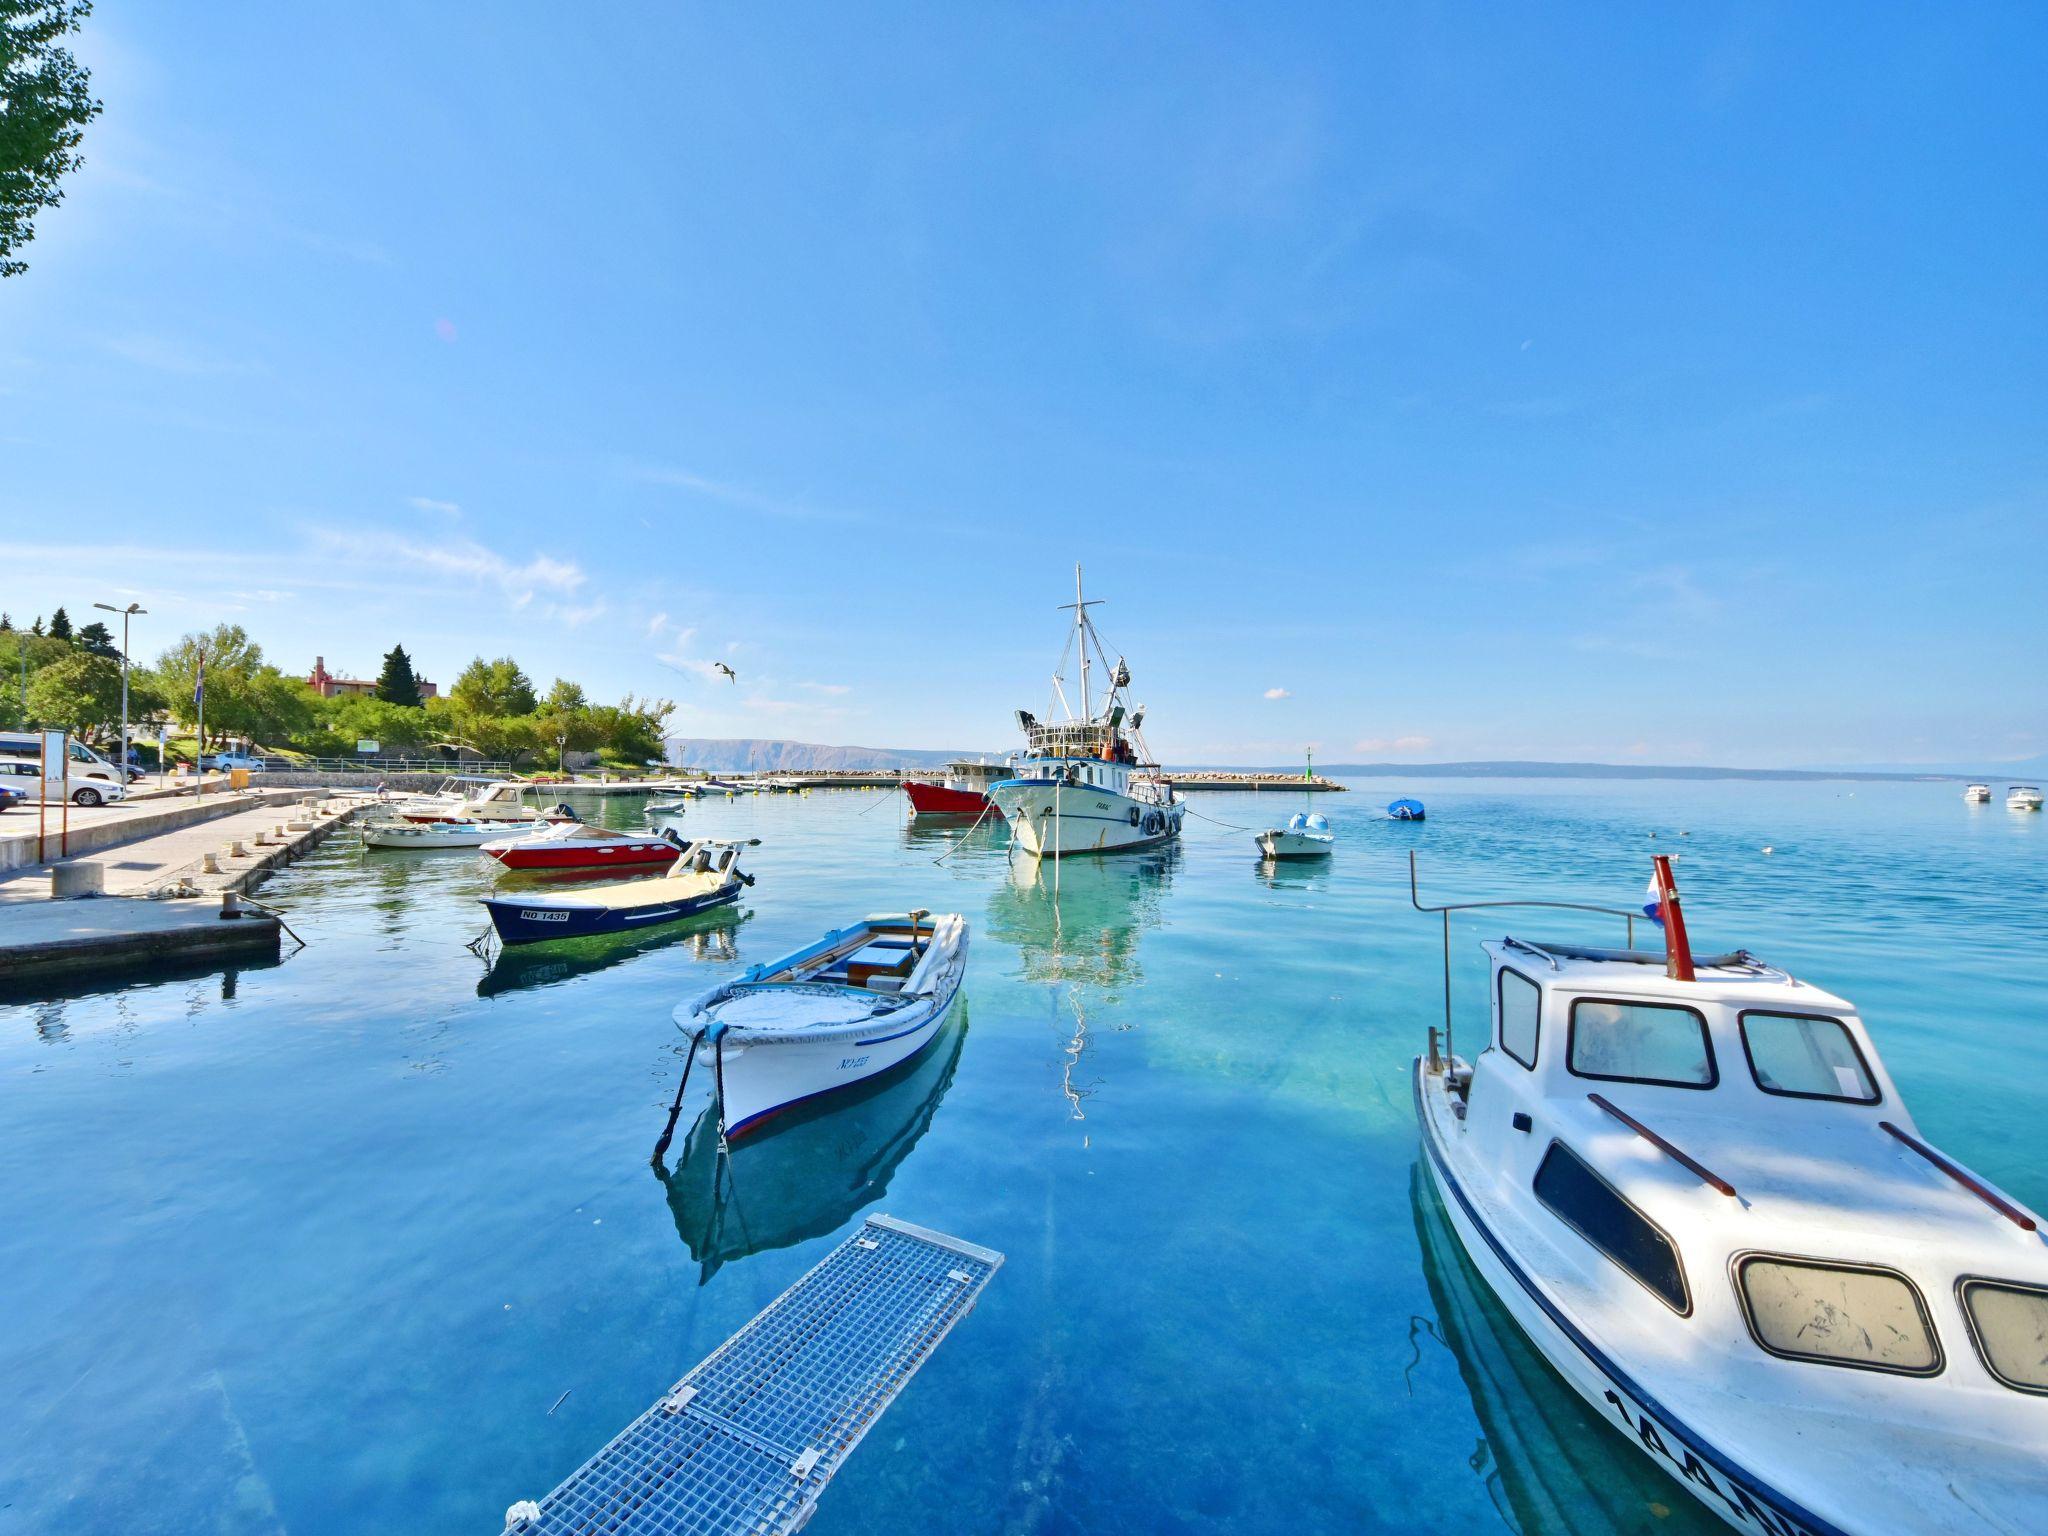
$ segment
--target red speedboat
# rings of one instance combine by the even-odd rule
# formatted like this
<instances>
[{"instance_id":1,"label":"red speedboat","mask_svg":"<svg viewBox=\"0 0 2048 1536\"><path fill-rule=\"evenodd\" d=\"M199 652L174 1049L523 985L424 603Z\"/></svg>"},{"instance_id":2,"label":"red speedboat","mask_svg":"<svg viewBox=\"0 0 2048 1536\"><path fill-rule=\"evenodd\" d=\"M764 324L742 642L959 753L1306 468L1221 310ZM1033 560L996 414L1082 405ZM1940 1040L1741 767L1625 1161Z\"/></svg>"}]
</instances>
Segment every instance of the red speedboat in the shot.
<instances>
[{"instance_id":1,"label":"red speedboat","mask_svg":"<svg viewBox=\"0 0 2048 1536\"><path fill-rule=\"evenodd\" d=\"M911 802L914 813L922 815L977 816L992 808L985 792L988 785L1012 777L1012 770L1007 764L957 760L947 765L944 778L939 782L906 779L902 785Z\"/></svg>"},{"instance_id":2,"label":"red speedboat","mask_svg":"<svg viewBox=\"0 0 2048 1536\"><path fill-rule=\"evenodd\" d=\"M572 822L531 834L504 838L482 844L482 851L510 870L581 870L618 868L641 869L664 868L680 857L681 845L662 833L628 833Z\"/></svg>"}]
</instances>

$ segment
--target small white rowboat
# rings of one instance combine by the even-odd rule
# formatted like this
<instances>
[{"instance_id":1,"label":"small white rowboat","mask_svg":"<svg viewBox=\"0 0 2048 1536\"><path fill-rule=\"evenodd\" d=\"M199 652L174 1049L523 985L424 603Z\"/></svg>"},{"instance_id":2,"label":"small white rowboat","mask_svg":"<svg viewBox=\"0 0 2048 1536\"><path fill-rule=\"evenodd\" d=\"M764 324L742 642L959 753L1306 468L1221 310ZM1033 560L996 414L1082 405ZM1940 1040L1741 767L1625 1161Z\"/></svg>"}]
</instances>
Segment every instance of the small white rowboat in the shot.
<instances>
[{"instance_id":1,"label":"small white rowboat","mask_svg":"<svg viewBox=\"0 0 2048 1536\"><path fill-rule=\"evenodd\" d=\"M920 1052L934 1037L962 981L969 933L962 916L919 913L873 916L771 964L756 967L675 1010L674 1019L692 1042L692 1060L713 1071L727 1139L743 1136L780 1110L878 1074Z\"/></svg>"},{"instance_id":2,"label":"small white rowboat","mask_svg":"<svg viewBox=\"0 0 2048 1536\"><path fill-rule=\"evenodd\" d=\"M503 823L453 822L371 822L361 828L361 844L368 848L403 849L431 849L480 848L486 841L503 836Z\"/></svg>"}]
</instances>

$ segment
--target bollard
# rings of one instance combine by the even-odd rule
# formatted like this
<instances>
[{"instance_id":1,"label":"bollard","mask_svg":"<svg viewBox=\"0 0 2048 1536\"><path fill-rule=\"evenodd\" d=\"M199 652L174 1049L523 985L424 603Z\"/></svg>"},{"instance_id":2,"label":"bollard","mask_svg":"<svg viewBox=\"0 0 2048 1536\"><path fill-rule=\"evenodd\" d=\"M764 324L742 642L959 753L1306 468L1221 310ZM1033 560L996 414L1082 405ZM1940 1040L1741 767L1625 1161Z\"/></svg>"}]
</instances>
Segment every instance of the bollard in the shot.
<instances>
[{"instance_id":1,"label":"bollard","mask_svg":"<svg viewBox=\"0 0 2048 1536\"><path fill-rule=\"evenodd\" d=\"M246 848L243 842L239 840L234 840L230 844L228 849L230 856L239 858L247 856Z\"/></svg>"},{"instance_id":2,"label":"bollard","mask_svg":"<svg viewBox=\"0 0 2048 1536\"><path fill-rule=\"evenodd\" d=\"M104 867L87 861L55 865L51 872L51 897L55 899L100 895L104 894Z\"/></svg>"},{"instance_id":3,"label":"bollard","mask_svg":"<svg viewBox=\"0 0 2048 1536\"><path fill-rule=\"evenodd\" d=\"M221 893L221 909L219 914L220 920L233 920L243 918L245 914L241 906L239 895L235 890L228 890Z\"/></svg>"},{"instance_id":4,"label":"bollard","mask_svg":"<svg viewBox=\"0 0 2048 1536\"><path fill-rule=\"evenodd\" d=\"M212 875L220 873L218 859L216 855L210 852L203 855L201 867L202 873Z\"/></svg>"}]
</instances>

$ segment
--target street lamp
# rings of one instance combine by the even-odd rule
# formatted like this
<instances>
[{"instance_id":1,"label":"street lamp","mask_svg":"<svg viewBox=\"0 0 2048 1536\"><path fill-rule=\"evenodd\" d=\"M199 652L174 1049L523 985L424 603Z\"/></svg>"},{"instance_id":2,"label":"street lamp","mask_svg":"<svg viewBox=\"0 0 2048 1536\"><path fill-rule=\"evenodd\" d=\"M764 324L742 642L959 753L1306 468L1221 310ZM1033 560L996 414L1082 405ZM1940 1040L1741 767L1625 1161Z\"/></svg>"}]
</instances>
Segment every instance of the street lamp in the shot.
<instances>
[{"instance_id":1,"label":"street lamp","mask_svg":"<svg viewBox=\"0 0 2048 1536\"><path fill-rule=\"evenodd\" d=\"M148 613L139 604L132 602L125 607L119 608L103 603L94 603L95 608L122 615L123 621L122 652L122 688L120 753L119 762L124 787L128 781L129 763L129 728L128 724L129 702L129 624L132 616Z\"/></svg>"},{"instance_id":2,"label":"street lamp","mask_svg":"<svg viewBox=\"0 0 2048 1536\"><path fill-rule=\"evenodd\" d=\"M566 777L565 764L566 732L558 732L555 738L558 746L558 778Z\"/></svg>"}]
</instances>

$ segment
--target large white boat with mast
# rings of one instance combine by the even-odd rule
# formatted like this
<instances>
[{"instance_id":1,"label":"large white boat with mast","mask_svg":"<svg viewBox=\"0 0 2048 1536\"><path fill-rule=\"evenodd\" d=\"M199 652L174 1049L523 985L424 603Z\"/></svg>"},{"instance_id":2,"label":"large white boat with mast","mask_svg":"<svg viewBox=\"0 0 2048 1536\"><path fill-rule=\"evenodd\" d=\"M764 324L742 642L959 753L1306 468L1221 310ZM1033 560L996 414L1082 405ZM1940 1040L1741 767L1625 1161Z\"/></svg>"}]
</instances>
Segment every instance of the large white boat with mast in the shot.
<instances>
[{"instance_id":1,"label":"large white boat with mast","mask_svg":"<svg viewBox=\"0 0 2048 1536\"><path fill-rule=\"evenodd\" d=\"M986 794L1010 824L1015 845L1038 858L1117 852L1154 846L1179 837L1184 815L1183 799L1154 762L1139 733L1145 709L1130 707L1126 698L1132 675L1122 655L1112 664L1088 611L1100 602L1083 596L1081 567L1077 564L1075 601L1073 629L1052 680L1053 706L1064 718L1043 722L1026 710L1016 712L1028 746L1015 761L1014 776L991 785ZM1067 695L1065 668L1078 656L1079 711ZM1093 695L1093 669L1100 664L1109 686L1098 707Z\"/></svg>"}]
</instances>

